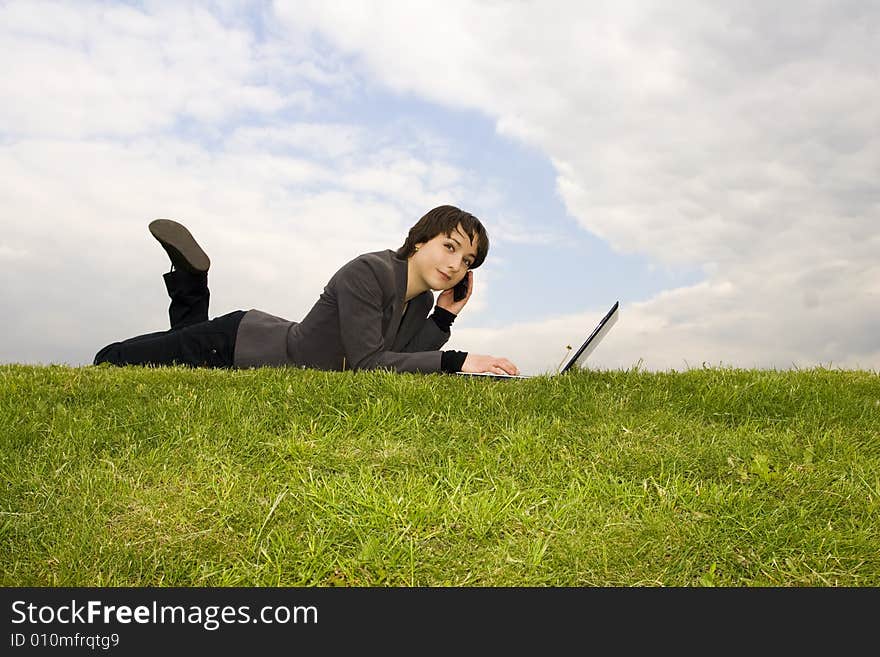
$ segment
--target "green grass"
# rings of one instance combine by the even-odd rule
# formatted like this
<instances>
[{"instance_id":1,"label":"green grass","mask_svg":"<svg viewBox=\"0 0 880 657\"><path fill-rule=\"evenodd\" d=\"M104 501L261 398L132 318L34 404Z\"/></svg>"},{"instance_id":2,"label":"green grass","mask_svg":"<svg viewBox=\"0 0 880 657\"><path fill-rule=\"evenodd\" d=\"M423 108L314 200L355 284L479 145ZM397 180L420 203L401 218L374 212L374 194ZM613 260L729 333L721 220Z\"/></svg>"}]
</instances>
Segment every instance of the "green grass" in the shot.
<instances>
[{"instance_id":1,"label":"green grass","mask_svg":"<svg viewBox=\"0 0 880 657\"><path fill-rule=\"evenodd\" d=\"M819 369L804 371L706 369L683 372L599 371L515 381L365 372L334 373L295 369L213 370L2 365L0 371L0 584L7 586L442 586L880 586L880 377L874 372Z\"/></svg>"}]
</instances>

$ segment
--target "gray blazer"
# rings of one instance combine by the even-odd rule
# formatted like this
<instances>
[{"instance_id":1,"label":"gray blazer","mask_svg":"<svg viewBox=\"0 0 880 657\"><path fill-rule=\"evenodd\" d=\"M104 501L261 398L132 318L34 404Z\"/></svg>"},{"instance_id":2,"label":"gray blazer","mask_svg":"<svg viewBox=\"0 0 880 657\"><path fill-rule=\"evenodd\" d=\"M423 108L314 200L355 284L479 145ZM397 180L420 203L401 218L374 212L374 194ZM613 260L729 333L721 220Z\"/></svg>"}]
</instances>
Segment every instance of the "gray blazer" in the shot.
<instances>
[{"instance_id":1,"label":"gray blazer","mask_svg":"<svg viewBox=\"0 0 880 657\"><path fill-rule=\"evenodd\" d=\"M441 372L441 354L439 348L448 341L451 333L443 331L427 316L434 304L433 294L427 290L411 300L404 314L404 300L407 287L407 260L398 258L392 249L361 255L347 263L335 273L306 317L298 323L252 309L243 316L237 332L233 365L238 368L269 366L294 366L330 370L385 368L403 372Z\"/></svg>"}]
</instances>

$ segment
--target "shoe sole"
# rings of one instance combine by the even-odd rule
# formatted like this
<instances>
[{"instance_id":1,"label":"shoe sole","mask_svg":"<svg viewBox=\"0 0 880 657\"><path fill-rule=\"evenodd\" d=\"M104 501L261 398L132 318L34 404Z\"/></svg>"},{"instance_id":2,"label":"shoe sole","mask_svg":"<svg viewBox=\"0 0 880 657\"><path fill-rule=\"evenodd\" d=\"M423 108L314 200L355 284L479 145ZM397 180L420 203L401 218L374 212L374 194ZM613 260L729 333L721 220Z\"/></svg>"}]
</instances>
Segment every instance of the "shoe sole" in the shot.
<instances>
[{"instance_id":1,"label":"shoe sole","mask_svg":"<svg viewBox=\"0 0 880 657\"><path fill-rule=\"evenodd\" d=\"M156 219L149 224L149 231L165 249L174 265L179 268L183 268L193 273L202 273L207 272L210 266L210 259L198 244L186 227L176 221L164 219Z\"/></svg>"}]
</instances>

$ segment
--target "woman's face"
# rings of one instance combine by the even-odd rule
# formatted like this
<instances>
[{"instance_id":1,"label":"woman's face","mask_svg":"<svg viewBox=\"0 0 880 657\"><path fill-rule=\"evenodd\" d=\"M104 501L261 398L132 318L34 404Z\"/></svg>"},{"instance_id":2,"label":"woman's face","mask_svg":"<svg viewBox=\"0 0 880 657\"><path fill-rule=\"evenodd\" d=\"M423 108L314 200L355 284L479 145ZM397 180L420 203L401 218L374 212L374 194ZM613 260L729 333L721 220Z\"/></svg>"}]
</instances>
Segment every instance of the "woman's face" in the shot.
<instances>
[{"instance_id":1,"label":"woman's face","mask_svg":"<svg viewBox=\"0 0 880 657\"><path fill-rule=\"evenodd\" d=\"M470 265L475 261L477 253L476 238L472 243L460 225L447 236L442 232L427 242L417 244L419 250L412 256L424 281L434 290L445 290L454 286L466 276Z\"/></svg>"}]
</instances>

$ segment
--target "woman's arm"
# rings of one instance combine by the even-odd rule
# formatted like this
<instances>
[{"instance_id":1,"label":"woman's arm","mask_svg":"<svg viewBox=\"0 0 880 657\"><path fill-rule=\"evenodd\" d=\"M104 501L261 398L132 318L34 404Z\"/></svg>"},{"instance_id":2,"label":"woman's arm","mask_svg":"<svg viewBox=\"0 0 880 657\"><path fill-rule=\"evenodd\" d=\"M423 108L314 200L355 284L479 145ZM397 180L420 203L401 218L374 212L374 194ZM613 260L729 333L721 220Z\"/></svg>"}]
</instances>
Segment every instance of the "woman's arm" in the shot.
<instances>
[{"instance_id":1,"label":"woman's arm","mask_svg":"<svg viewBox=\"0 0 880 657\"><path fill-rule=\"evenodd\" d=\"M386 368L403 372L441 372L441 351L429 350L409 352L385 351L383 331L383 287L377 278L375 271L365 261L354 261L350 270L336 280L336 290L339 318L340 333L348 369L367 369Z\"/></svg>"},{"instance_id":2,"label":"woman's arm","mask_svg":"<svg viewBox=\"0 0 880 657\"><path fill-rule=\"evenodd\" d=\"M418 330L406 343L401 350L405 352L410 352L438 350L450 339L450 326L456 316L438 307L434 308L434 313L426 318L425 317L433 302L433 296L428 293L424 294L410 302L410 308L408 314L414 314L418 317L422 317L421 324ZM418 304L417 308L412 306Z\"/></svg>"}]
</instances>

